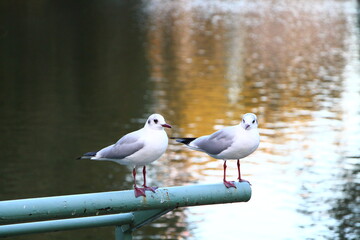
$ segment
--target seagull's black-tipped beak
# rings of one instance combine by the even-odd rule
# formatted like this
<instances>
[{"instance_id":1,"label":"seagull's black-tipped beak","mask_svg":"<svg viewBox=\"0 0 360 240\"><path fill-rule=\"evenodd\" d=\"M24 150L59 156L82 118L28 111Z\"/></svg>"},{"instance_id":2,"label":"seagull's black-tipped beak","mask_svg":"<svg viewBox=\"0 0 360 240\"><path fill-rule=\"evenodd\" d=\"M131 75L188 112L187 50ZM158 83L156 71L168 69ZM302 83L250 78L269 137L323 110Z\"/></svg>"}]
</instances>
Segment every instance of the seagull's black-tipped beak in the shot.
<instances>
[{"instance_id":1,"label":"seagull's black-tipped beak","mask_svg":"<svg viewBox=\"0 0 360 240\"><path fill-rule=\"evenodd\" d=\"M245 130L248 130L250 128L250 124L246 124L245 126Z\"/></svg>"},{"instance_id":2,"label":"seagull's black-tipped beak","mask_svg":"<svg viewBox=\"0 0 360 240\"><path fill-rule=\"evenodd\" d=\"M172 128L171 125L164 123L166 124L161 124L162 127L171 128Z\"/></svg>"}]
</instances>

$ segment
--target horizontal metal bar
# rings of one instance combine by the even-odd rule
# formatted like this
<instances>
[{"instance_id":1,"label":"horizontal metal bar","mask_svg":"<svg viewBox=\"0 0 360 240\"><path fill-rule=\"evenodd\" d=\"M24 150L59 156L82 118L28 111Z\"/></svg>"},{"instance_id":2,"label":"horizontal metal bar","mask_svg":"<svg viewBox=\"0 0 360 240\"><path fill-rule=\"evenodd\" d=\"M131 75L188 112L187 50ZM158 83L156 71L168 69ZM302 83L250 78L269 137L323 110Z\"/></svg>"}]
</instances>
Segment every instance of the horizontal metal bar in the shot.
<instances>
[{"instance_id":1,"label":"horizontal metal bar","mask_svg":"<svg viewBox=\"0 0 360 240\"><path fill-rule=\"evenodd\" d=\"M121 214L114 214L102 216L85 217L69 219L57 220L43 221L39 222L23 223L18 224L4 225L0 226L0 237L6 237L34 233L41 233L55 231L70 230L75 229L96 227L111 226L118 225L131 224L134 219L134 215L131 213L125 213Z\"/></svg>"},{"instance_id":2,"label":"horizontal metal bar","mask_svg":"<svg viewBox=\"0 0 360 240\"><path fill-rule=\"evenodd\" d=\"M155 193L150 192L146 192L146 197L135 198L133 190L72 195L51 197L3 201L0 201L0 224L14 223L54 219L81 217L86 216L127 212L150 209L162 209L191 206L249 201L251 197L251 186L246 182L235 182L236 188L226 188L223 183L215 184L182 186L157 189Z\"/></svg>"}]
</instances>

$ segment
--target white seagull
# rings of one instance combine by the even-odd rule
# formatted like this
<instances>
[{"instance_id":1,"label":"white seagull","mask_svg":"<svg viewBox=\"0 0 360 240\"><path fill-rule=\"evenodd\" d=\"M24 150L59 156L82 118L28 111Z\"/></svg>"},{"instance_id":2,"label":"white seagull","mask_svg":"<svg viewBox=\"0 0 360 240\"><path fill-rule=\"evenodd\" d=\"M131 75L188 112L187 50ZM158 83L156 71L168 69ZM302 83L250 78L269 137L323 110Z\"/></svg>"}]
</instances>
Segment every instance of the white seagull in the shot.
<instances>
[{"instance_id":1,"label":"white seagull","mask_svg":"<svg viewBox=\"0 0 360 240\"><path fill-rule=\"evenodd\" d=\"M136 131L127 134L121 138L114 144L106 147L96 152L89 152L84 154L80 159L102 160L113 161L119 164L133 166L133 172L135 196L137 197L142 196L146 197L145 193L146 189L154 192L158 187L148 187L146 184L146 165L160 158L166 150L168 145L168 136L163 127L170 128L172 127L164 121L165 120L163 116L159 114L152 114L147 120L144 127ZM143 166L143 176L144 180L143 189L136 186L136 168L139 166Z\"/></svg>"},{"instance_id":2,"label":"white seagull","mask_svg":"<svg viewBox=\"0 0 360 240\"><path fill-rule=\"evenodd\" d=\"M210 135L203 136L196 138L172 138L179 142L184 144L190 149L204 152L216 159L223 159L224 161L223 167L224 171L223 181L225 186L228 188L232 187L237 188L232 182L226 180L226 167L227 169L226 160L237 160L238 174L238 182L247 181L241 178L240 167L240 159L244 158L251 154L258 148L260 141L259 133L257 128L258 124L256 115L252 113L245 113L240 124L233 126L226 127L217 131Z\"/></svg>"}]
</instances>

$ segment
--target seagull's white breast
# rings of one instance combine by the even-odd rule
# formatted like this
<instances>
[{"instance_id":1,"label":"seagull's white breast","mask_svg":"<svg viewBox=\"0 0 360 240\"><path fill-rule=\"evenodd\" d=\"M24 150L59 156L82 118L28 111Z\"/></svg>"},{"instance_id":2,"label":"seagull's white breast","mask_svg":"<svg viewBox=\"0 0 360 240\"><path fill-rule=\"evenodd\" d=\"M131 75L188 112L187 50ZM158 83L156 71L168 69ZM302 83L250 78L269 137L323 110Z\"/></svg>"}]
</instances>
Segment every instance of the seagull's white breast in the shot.
<instances>
[{"instance_id":1,"label":"seagull's white breast","mask_svg":"<svg viewBox=\"0 0 360 240\"><path fill-rule=\"evenodd\" d=\"M138 166L146 165L160 158L162 154L164 154L167 148L168 144L168 138L165 130L161 130L143 129L145 131L141 134L140 141L143 141L144 145L142 149L138 151L126 158L122 160L118 163L124 164Z\"/></svg>"}]
</instances>

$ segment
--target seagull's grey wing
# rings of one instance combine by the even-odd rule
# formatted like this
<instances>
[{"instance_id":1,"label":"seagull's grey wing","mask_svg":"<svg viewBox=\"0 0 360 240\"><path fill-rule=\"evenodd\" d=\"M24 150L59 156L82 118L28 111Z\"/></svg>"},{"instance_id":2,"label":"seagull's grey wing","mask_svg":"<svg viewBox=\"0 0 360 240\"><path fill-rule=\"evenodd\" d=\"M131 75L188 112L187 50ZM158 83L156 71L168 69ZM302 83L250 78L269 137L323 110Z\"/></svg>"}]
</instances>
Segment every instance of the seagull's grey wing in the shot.
<instances>
[{"instance_id":1,"label":"seagull's grey wing","mask_svg":"<svg viewBox=\"0 0 360 240\"><path fill-rule=\"evenodd\" d=\"M97 155L102 158L124 159L125 158L133 154L138 151L144 147L144 143L140 140L137 134L130 133L121 138L118 142L99 151Z\"/></svg>"},{"instance_id":2,"label":"seagull's grey wing","mask_svg":"<svg viewBox=\"0 0 360 240\"><path fill-rule=\"evenodd\" d=\"M194 140L193 144L203 151L209 154L215 155L219 154L228 148L233 144L233 139L235 135L234 135L232 131L227 131L223 129L216 132L208 136L200 137L198 139Z\"/></svg>"}]
</instances>

